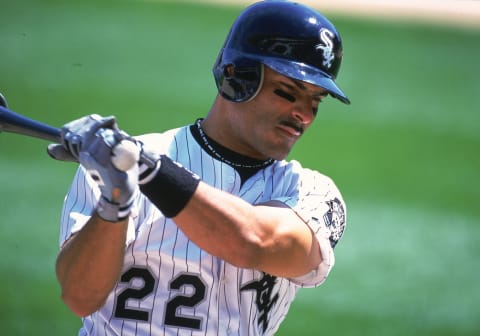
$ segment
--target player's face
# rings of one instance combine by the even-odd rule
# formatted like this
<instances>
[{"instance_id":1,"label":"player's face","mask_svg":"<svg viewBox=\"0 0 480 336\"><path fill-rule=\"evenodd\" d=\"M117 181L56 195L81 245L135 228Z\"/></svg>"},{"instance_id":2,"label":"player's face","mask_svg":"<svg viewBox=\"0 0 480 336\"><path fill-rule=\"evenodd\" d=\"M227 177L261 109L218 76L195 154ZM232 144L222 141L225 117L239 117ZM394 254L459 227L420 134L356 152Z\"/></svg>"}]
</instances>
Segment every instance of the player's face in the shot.
<instances>
[{"instance_id":1,"label":"player's face","mask_svg":"<svg viewBox=\"0 0 480 336\"><path fill-rule=\"evenodd\" d=\"M255 158L267 158L284 159L289 153L296 142L315 119L319 103L327 96L327 91L321 88L308 83L292 79L265 67L263 86L257 96L251 101L245 104L246 109L241 116L243 126L245 126L244 133L248 135L244 140L248 142L252 150L257 151Z\"/></svg>"}]
</instances>

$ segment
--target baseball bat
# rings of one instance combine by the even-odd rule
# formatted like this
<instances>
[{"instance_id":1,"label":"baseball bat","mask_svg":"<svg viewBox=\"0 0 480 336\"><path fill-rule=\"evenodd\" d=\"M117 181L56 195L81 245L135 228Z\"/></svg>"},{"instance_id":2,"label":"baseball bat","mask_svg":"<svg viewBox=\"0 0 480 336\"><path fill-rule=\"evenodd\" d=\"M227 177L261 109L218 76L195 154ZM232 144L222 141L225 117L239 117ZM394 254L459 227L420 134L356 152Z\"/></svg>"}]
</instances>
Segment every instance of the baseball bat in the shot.
<instances>
[{"instance_id":1,"label":"baseball bat","mask_svg":"<svg viewBox=\"0 0 480 336\"><path fill-rule=\"evenodd\" d=\"M41 139L57 143L61 143L60 129L54 127L49 125L32 119L12 111L6 107L0 105L0 132L9 132Z\"/></svg>"},{"instance_id":2,"label":"baseball bat","mask_svg":"<svg viewBox=\"0 0 480 336\"><path fill-rule=\"evenodd\" d=\"M8 132L32 137L49 141L55 143L61 143L60 129L17 113L7 108L6 99L0 94L0 131ZM112 159L112 163L120 170L125 171L131 168L137 162L130 159L136 155L127 155L132 153L132 146L126 146L121 142L114 148L114 152L123 153L127 159L127 161L118 158ZM139 161L144 163L150 168L155 166L155 163L153 162L141 152L140 154Z\"/></svg>"}]
</instances>

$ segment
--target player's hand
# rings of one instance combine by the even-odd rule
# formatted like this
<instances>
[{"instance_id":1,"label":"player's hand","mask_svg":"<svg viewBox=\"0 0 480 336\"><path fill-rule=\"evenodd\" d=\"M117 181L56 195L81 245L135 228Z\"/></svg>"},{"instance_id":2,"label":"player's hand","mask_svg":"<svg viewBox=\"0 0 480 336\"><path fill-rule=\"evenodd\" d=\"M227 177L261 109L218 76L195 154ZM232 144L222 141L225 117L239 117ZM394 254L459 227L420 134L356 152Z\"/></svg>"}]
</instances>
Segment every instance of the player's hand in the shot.
<instances>
[{"instance_id":1,"label":"player's hand","mask_svg":"<svg viewBox=\"0 0 480 336\"><path fill-rule=\"evenodd\" d=\"M160 157L160 155L146 148L143 143L132 138L120 131L114 117L107 117L103 118L97 114L92 114L73 121L66 124L61 128L61 140L62 144L49 144L47 148L47 153L54 159L61 161L79 162L78 157L84 141L84 139L94 134L100 129L111 129L123 133L128 139L136 144L141 152L142 162L139 162L140 180L141 184L145 183L155 175Z\"/></svg>"},{"instance_id":2,"label":"player's hand","mask_svg":"<svg viewBox=\"0 0 480 336\"><path fill-rule=\"evenodd\" d=\"M50 144L47 149L49 155L56 160L78 162L78 157L83 145L84 139L94 134L100 129L111 129L116 131L120 131L114 117L102 117L96 114L92 114L72 121L64 125L61 129L61 144Z\"/></svg>"},{"instance_id":3,"label":"player's hand","mask_svg":"<svg viewBox=\"0 0 480 336\"><path fill-rule=\"evenodd\" d=\"M125 218L129 215L135 194L138 189L138 165L134 164L132 168L126 171L119 171L112 163L112 152L114 147L127 137L123 132L110 129L101 128L95 133L87 135L82 141L81 149L78 155L78 160L92 178L99 186L101 193L101 197L96 210L99 216L104 219L111 222L116 222Z\"/></svg>"}]
</instances>

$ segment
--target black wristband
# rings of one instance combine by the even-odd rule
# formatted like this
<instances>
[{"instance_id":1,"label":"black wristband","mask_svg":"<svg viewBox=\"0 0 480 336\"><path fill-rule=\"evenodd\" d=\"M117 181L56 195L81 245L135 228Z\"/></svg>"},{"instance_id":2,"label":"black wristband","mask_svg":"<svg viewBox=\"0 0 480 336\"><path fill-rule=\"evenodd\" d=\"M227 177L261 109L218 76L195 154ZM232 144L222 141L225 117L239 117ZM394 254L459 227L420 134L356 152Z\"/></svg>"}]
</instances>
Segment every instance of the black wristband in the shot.
<instances>
[{"instance_id":1,"label":"black wristband","mask_svg":"<svg viewBox=\"0 0 480 336\"><path fill-rule=\"evenodd\" d=\"M160 156L160 167L155 176L148 182L140 186L141 191L166 217L171 218L176 216L186 205L193 195L200 181L199 177L175 162L165 155Z\"/></svg>"}]
</instances>

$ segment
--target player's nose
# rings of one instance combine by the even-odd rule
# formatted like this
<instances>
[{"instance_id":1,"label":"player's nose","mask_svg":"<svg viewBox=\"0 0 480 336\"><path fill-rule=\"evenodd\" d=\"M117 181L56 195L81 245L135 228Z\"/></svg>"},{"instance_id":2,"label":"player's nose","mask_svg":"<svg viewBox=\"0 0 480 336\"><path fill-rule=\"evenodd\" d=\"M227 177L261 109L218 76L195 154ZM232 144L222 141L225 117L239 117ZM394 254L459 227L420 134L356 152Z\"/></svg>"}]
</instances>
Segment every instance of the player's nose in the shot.
<instances>
[{"instance_id":1,"label":"player's nose","mask_svg":"<svg viewBox=\"0 0 480 336\"><path fill-rule=\"evenodd\" d=\"M308 125L312 123L315 117L314 111L312 107L310 102L306 103L306 102L299 101L301 102L296 103L292 108L291 114L295 120L303 125Z\"/></svg>"}]
</instances>

